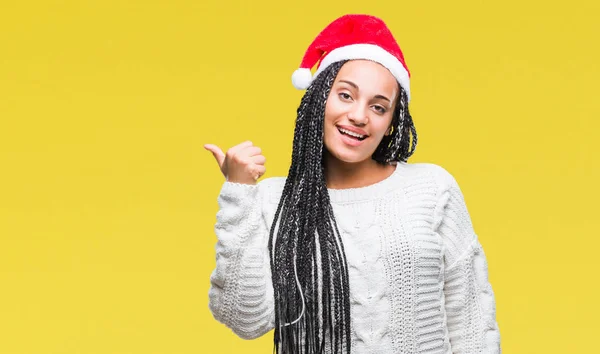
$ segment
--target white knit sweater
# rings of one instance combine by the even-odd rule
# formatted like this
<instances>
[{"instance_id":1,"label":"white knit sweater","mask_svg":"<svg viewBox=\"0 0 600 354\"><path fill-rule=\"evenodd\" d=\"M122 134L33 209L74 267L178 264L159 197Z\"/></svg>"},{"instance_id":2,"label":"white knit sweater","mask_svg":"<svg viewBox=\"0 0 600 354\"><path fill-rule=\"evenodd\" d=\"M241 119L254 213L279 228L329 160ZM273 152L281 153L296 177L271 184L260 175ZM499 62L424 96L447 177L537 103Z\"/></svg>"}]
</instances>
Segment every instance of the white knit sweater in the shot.
<instances>
[{"instance_id":1,"label":"white knit sweater","mask_svg":"<svg viewBox=\"0 0 600 354\"><path fill-rule=\"evenodd\" d=\"M494 293L489 282L486 257L475 232L461 191L454 177L441 166L429 163L408 163L400 162L391 176L375 184L359 188L329 190L334 213L343 241L348 264L351 299L352 353L501 353L499 328L497 324ZM241 338L250 339L260 337L274 328L274 303L267 243L270 229L285 181L284 177L265 178L255 186L224 182L218 199L219 207L215 229L218 241L216 245L216 267L210 278L209 305L215 319L229 327Z\"/></svg>"}]
</instances>

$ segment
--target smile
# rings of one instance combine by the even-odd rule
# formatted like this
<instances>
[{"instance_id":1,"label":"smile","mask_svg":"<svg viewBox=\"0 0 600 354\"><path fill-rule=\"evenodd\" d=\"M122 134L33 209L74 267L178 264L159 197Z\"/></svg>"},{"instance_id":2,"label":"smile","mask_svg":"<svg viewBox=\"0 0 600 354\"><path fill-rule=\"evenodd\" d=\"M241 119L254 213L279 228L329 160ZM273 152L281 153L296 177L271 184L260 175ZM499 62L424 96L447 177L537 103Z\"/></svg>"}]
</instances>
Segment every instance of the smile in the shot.
<instances>
[{"instance_id":1,"label":"smile","mask_svg":"<svg viewBox=\"0 0 600 354\"><path fill-rule=\"evenodd\" d=\"M356 139L360 141L364 140L367 136L356 133L342 128L338 128L338 131L342 134Z\"/></svg>"}]
</instances>

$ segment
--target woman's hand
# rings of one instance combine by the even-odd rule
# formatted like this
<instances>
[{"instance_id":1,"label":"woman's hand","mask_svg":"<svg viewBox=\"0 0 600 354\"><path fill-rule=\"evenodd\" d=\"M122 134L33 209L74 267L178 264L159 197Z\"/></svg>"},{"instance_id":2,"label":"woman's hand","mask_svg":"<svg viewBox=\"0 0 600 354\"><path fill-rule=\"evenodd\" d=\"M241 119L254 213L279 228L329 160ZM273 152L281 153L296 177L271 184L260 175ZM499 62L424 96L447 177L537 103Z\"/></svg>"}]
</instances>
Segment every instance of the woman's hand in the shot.
<instances>
[{"instance_id":1,"label":"woman's hand","mask_svg":"<svg viewBox=\"0 0 600 354\"><path fill-rule=\"evenodd\" d=\"M262 150L258 147L253 145L251 141L246 141L231 148L225 153L218 147L212 144L205 144L204 148L212 153L216 160L226 180L230 182L246 184L256 184L257 180L265 173L266 169L264 165L266 161L265 157L261 154Z\"/></svg>"}]
</instances>

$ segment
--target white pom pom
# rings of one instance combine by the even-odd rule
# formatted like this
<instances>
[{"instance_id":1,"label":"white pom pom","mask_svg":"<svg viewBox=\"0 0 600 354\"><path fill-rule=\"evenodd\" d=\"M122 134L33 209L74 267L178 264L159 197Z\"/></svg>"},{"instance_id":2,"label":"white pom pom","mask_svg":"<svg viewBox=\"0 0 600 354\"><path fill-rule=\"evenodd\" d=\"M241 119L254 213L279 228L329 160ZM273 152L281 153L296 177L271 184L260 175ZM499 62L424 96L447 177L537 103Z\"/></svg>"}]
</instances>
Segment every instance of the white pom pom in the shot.
<instances>
[{"instance_id":1,"label":"white pom pom","mask_svg":"<svg viewBox=\"0 0 600 354\"><path fill-rule=\"evenodd\" d=\"M295 70L292 76L292 82L294 87L298 89L305 89L309 87L312 81L312 74L310 70L311 69L304 68L300 68L296 70Z\"/></svg>"}]
</instances>

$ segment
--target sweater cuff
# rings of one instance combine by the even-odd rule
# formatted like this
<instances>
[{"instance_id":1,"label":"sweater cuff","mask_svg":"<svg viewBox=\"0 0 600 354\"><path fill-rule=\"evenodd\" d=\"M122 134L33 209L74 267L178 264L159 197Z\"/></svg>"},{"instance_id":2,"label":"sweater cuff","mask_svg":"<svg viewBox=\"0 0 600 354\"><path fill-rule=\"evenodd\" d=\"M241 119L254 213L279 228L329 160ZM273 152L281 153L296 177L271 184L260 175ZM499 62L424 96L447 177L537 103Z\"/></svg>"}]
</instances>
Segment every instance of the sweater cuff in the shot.
<instances>
[{"instance_id":1,"label":"sweater cuff","mask_svg":"<svg viewBox=\"0 0 600 354\"><path fill-rule=\"evenodd\" d=\"M241 199L250 198L254 197L258 191L258 184L255 185L238 183L234 182L225 181L222 186L221 191L221 196L237 199Z\"/></svg>"}]
</instances>

